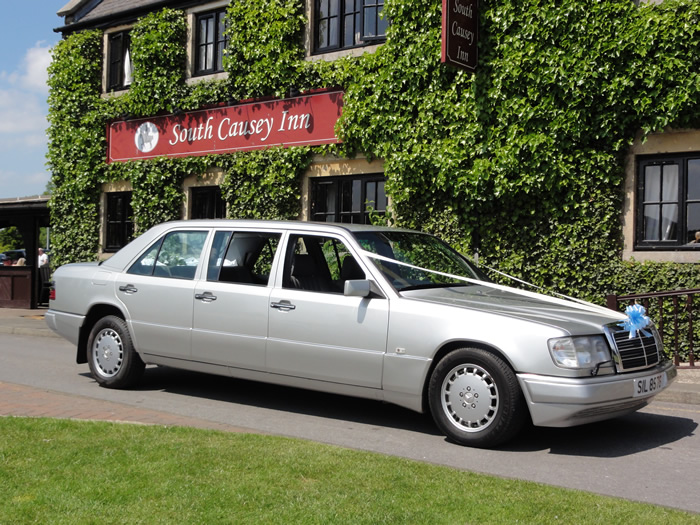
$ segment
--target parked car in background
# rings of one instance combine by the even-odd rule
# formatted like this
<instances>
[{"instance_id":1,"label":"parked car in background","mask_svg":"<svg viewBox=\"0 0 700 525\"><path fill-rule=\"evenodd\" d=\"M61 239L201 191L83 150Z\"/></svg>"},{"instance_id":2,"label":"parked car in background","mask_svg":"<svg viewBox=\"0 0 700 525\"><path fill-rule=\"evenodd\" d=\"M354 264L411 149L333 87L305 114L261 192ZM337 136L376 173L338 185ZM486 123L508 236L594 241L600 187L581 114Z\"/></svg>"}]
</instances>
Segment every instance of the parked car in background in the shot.
<instances>
[{"instance_id":1,"label":"parked car in background","mask_svg":"<svg viewBox=\"0 0 700 525\"><path fill-rule=\"evenodd\" d=\"M170 222L152 228L104 262L69 264L56 269L50 307L45 317L49 327L77 345L77 362L88 363L94 379L104 387L125 388L136 383L148 363L391 402L419 412L429 411L442 432L456 443L489 448L513 438L528 420L539 426L565 427L611 418L640 409L673 380L677 371L664 356L658 332L644 314L629 316L596 306L504 287L490 282L475 266L436 237L413 231L362 225L337 225L316 223L217 220Z\"/></svg>"},{"instance_id":2,"label":"parked car in background","mask_svg":"<svg viewBox=\"0 0 700 525\"><path fill-rule=\"evenodd\" d=\"M22 249L17 249L13 250L8 250L2 253L4 256L9 259L15 264L20 258L27 259L26 250Z\"/></svg>"}]
</instances>

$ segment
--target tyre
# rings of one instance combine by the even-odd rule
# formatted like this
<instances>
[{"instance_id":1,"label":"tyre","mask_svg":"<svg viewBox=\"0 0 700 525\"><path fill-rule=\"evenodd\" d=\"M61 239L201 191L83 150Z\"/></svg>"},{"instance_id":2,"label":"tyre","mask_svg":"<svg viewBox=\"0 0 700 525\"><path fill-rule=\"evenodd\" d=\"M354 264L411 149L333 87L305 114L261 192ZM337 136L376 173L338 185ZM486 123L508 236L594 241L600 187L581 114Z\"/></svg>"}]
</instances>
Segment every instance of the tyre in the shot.
<instances>
[{"instance_id":1,"label":"tyre","mask_svg":"<svg viewBox=\"0 0 700 525\"><path fill-rule=\"evenodd\" d=\"M515 436L525 423L527 416L527 408L515 374L508 364L493 353L480 349L464 348L455 350L446 355L436 366L431 376L428 391L428 399L431 412L436 424L448 438L461 445L486 448L493 447L504 443Z\"/></svg>"},{"instance_id":2,"label":"tyre","mask_svg":"<svg viewBox=\"0 0 700 525\"><path fill-rule=\"evenodd\" d=\"M92 329L88 341L88 361L91 372L95 380L102 386L112 388L126 388L136 383L142 375L145 365L134 349L133 343L125 321L117 316L106 316L98 321Z\"/></svg>"}]
</instances>

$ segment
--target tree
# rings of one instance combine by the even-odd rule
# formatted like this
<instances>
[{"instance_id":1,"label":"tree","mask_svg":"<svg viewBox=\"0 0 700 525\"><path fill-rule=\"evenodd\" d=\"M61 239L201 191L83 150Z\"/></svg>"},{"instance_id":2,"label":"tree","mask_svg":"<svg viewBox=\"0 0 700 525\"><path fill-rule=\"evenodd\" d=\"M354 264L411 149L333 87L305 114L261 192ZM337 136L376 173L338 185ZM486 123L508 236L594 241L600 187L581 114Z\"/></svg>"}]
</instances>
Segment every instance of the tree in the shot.
<instances>
[{"instance_id":1,"label":"tree","mask_svg":"<svg viewBox=\"0 0 700 525\"><path fill-rule=\"evenodd\" d=\"M13 226L1 229L0 230L0 253L8 250L18 249L22 248L23 240L19 232L16 227Z\"/></svg>"}]
</instances>

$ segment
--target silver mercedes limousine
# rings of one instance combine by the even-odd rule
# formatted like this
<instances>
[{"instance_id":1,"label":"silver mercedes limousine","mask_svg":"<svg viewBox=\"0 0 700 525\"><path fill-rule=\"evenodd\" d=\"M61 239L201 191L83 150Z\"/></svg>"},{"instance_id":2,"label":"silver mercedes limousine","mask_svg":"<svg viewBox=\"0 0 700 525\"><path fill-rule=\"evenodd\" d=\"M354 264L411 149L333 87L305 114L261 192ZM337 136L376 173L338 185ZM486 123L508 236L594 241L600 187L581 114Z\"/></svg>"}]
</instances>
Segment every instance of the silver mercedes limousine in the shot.
<instances>
[{"instance_id":1,"label":"silver mercedes limousine","mask_svg":"<svg viewBox=\"0 0 700 525\"><path fill-rule=\"evenodd\" d=\"M104 387L127 388L140 378L147 363L390 402L420 412L430 412L440 430L453 442L474 447L494 447L514 437L529 418L535 426L565 427L611 418L643 408L676 377L676 369L664 356L659 333L643 311L624 314L575 300L547 296L494 284L470 262L436 237L419 232L383 227L296 222L209 220L168 222L150 229L104 262L67 264L57 269L46 321L51 328L77 346L77 363L87 363L96 382Z\"/></svg>"}]
</instances>

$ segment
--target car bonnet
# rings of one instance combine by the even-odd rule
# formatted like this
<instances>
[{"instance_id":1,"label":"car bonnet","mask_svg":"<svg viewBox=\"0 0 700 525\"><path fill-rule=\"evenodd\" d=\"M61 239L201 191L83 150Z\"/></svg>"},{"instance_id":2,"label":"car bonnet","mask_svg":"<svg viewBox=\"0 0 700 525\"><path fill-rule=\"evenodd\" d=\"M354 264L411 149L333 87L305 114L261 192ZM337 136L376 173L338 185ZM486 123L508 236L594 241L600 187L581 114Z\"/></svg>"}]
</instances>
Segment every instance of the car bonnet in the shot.
<instances>
[{"instance_id":1,"label":"car bonnet","mask_svg":"<svg viewBox=\"0 0 700 525\"><path fill-rule=\"evenodd\" d=\"M417 300L485 312L557 327L572 334L600 333L603 325L619 322L627 318L624 314L586 303L582 303L504 287L490 285L468 284L470 285L408 291L400 293L402 297Z\"/></svg>"}]
</instances>

